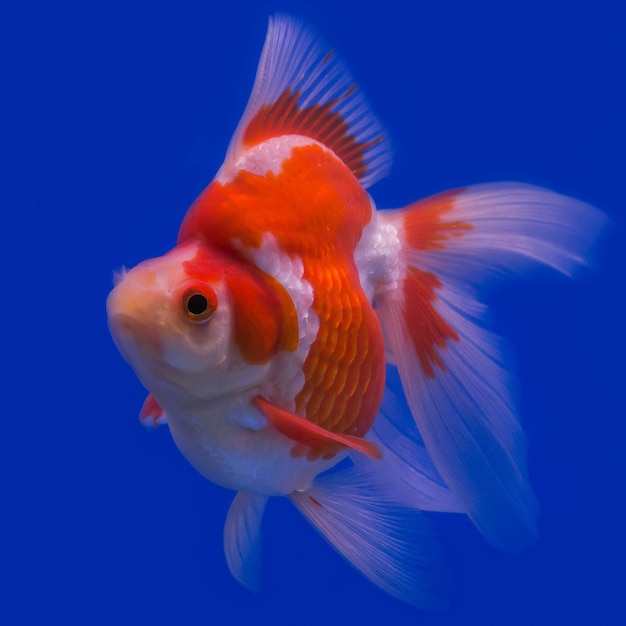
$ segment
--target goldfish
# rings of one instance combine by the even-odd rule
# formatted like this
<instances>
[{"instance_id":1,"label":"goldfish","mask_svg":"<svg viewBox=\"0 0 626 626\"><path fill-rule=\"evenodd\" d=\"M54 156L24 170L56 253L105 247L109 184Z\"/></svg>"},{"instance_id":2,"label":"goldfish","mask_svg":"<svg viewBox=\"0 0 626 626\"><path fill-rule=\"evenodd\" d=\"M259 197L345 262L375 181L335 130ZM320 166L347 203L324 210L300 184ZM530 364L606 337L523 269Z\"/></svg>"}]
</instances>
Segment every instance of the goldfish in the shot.
<instances>
[{"instance_id":1,"label":"goldfish","mask_svg":"<svg viewBox=\"0 0 626 626\"><path fill-rule=\"evenodd\" d=\"M166 423L178 449L201 475L217 485L237 492L225 519L224 548L229 570L247 589L260 587L261 521L269 498L285 496L348 562L386 592L419 608L438 609L448 602L447 577L435 524L437 513L465 514L491 545L509 551L521 550L536 538L538 507L528 476L525 436L518 419L501 340L489 330L479 289L497 278L545 265L569 276L584 264L604 221L601 212L584 202L521 182L480 184L443 192L397 209L377 209L367 189L389 172L392 155L389 138L342 61L314 31L294 17L278 14L270 20L250 99L229 145L222 167L185 214L174 249L118 275L107 301L108 324L115 344L149 393L139 417L148 427Z\"/></svg>"}]
</instances>

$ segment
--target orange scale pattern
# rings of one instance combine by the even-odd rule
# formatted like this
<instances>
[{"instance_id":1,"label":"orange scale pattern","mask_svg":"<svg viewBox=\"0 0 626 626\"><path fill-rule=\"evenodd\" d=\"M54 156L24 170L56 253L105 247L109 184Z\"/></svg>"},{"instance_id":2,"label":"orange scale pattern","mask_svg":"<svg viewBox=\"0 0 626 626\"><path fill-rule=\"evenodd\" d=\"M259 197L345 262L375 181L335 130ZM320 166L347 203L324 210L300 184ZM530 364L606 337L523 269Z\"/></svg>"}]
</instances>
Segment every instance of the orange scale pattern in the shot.
<instances>
[{"instance_id":1,"label":"orange scale pattern","mask_svg":"<svg viewBox=\"0 0 626 626\"><path fill-rule=\"evenodd\" d=\"M362 291L353 268L335 266L330 270L319 267L320 273L332 271L338 278L335 290L323 292L323 297L315 299L313 307L319 318L320 326L317 341L313 343L308 357L304 365L305 385L296 398L296 412L303 414L310 420L332 432L362 436L369 430L376 416L384 388L384 348L378 319ZM315 273L309 270L308 277L314 286L317 282Z\"/></svg>"},{"instance_id":2,"label":"orange scale pattern","mask_svg":"<svg viewBox=\"0 0 626 626\"><path fill-rule=\"evenodd\" d=\"M319 329L303 365L305 384L295 398L296 414L333 433L363 436L371 427L381 402L385 383L385 359L382 333L378 319L362 289L354 261L354 252L364 227L370 222L372 211L369 197L352 172L331 152L314 143L294 148L277 175L270 171L264 176L241 170L227 183L212 182L188 211L179 234L179 243L199 238L236 256L241 254L237 245L260 249L265 234L271 234L282 252L303 262L303 278L313 287L314 297L312 308L319 318Z\"/></svg>"}]
</instances>

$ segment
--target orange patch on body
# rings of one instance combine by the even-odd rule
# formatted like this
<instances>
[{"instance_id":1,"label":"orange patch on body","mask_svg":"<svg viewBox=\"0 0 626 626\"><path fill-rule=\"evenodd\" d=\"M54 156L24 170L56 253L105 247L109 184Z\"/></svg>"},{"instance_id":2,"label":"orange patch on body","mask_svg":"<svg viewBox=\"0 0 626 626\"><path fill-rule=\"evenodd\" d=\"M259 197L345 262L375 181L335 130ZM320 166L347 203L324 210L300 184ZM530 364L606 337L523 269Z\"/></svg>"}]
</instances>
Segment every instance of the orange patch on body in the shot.
<instances>
[{"instance_id":1,"label":"orange patch on body","mask_svg":"<svg viewBox=\"0 0 626 626\"><path fill-rule=\"evenodd\" d=\"M241 170L228 183L212 182L192 205L181 226L178 238L179 244L195 239L201 239L216 247L236 252L236 240L246 247L260 248L265 233L272 233L283 252L311 262L331 261L338 255L348 256L352 254L361 235L362 229L371 219L369 197L350 171L329 151L316 144L294 147L290 157L283 161L281 173L276 174L269 172L264 176Z\"/></svg>"},{"instance_id":2,"label":"orange patch on body","mask_svg":"<svg viewBox=\"0 0 626 626\"><path fill-rule=\"evenodd\" d=\"M278 295L285 290L277 281L259 271L253 273L248 271L230 272L224 277L233 299L234 313L234 338L244 359L249 363L258 364L267 363L281 349L292 351L297 347L298 335L298 324L295 309L292 302Z\"/></svg>"},{"instance_id":3,"label":"orange patch on body","mask_svg":"<svg viewBox=\"0 0 626 626\"><path fill-rule=\"evenodd\" d=\"M291 156L283 161L280 174L269 172L264 176L241 170L227 183L213 182L201 195L187 214L179 234L179 243L200 238L219 248L239 252L239 247L260 248L265 234L271 234L282 252L302 261L304 278L314 289L313 309L319 318L319 332L304 363L305 385L296 398L296 413L330 432L361 437L370 429L378 411L385 385L385 364L383 338L378 319L362 290L354 260L354 251L364 228L371 220L372 210L369 197L353 174L332 152L314 143L292 149Z\"/></svg>"},{"instance_id":4,"label":"orange patch on body","mask_svg":"<svg viewBox=\"0 0 626 626\"><path fill-rule=\"evenodd\" d=\"M378 319L360 288L354 289L355 276L348 264L316 268L320 273L311 277L314 283L322 283L325 279L324 275L331 272L335 275L333 281L325 281L335 285L333 289L325 290L323 298L316 298L313 307L320 321L319 341L314 342L304 366L305 384L296 398L296 412L306 412L307 417L314 416L316 423L331 431L363 436L369 429L377 414L385 384L384 369L384 348Z\"/></svg>"},{"instance_id":5,"label":"orange patch on body","mask_svg":"<svg viewBox=\"0 0 626 626\"><path fill-rule=\"evenodd\" d=\"M284 288L280 283L244 259L230 256L207 245L199 245L196 256L183 264L186 275L198 281L203 281L209 284L222 279L227 285L233 300L234 318L234 338L244 359L249 363L260 364L266 363L281 349L292 351L296 349L298 341L298 321L294 305Z\"/></svg>"}]
</instances>

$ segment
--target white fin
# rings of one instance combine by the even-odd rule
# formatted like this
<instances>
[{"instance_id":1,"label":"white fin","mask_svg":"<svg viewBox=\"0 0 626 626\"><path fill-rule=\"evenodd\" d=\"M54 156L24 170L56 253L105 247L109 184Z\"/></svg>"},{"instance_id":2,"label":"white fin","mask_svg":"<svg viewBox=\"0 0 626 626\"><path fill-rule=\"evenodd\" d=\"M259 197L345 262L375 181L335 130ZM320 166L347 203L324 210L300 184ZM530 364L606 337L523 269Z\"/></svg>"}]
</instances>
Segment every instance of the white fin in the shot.
<instances>
[{"instance_id":1,"label":"white fin","mask_svg":"<svg viewBox=\"0 0 626 626\"><path fill-rule=\"evenodd\" d=\"M412 508L427 511L465 513L464 507L457 497L450 491L434 466L419 433L403 394L396 367L387 365L387 385L380 412L367 438L377 444L382 454L382 458L374 463L371 459L358 454L351 455L352 462L358 467L368 464L371 477L394 502Z\"/></svg>"},{"instance_id":2,"label":"white fin","mask_svg":"<svg viewBox=\"0 0 626 626\"><path fill-rule=\"evenodd\" d=\"M608 220L603 213L585 202L532 185L512 182L476 185L435 195L400 210L385 214L397 225L403 213L422 209L447 199L454 199L454 205L450 212L442 214L445 219L439 222L440 227L459 222L470 223L473 228L442 240L442 247L428 250L405 248L406 260L428 268L439 276L459 283L482 284L486 278L508 275L546 265L570 277L580 267L588 264L590 251Z\"/></svg>"},{"instance_id":3,"label":"white fin","mask_svg":"<svg viewBox=\"0 0 626 626\"><path fill-rule=\"evenodd\" d=\"M260 529L264 511L268 498L261 495L244 492L238 492L230 506L224 528L224 550L229 569L234 578L251 591L259 592L261 583L261 536Z\"/></svg>"},{"instance_id":4,"label":"white fin","mask_svg":"<svg viewBox=\"0 0 626 626\"><path fill-rule=\"evenodd\" d=\"M401 507L390 501L384 491L376 486L376 478L370 475L366 466L360 467L352 466L346 469L318 477L310 490L289 496L294 505L334 548L350 563L367 578L388 593L414 606L428 610L437 610L447 607L448 583L445 568L445 559L439 547L438 541L427 515L416 510Z\"/></svg>"},{"instance_id":5,"label":"white fin","mask_svg":"<svg viewBox=\"0 0 626 626\"><path fill-rule=\"evenodd\" d=\"M519 550L535 538L537 507L527 474L525 437L518 422L510 393L511 379L504 366L500 339L481 327L486 308L475 299L473 286L495 275L544 264L569 275L584 259L604 220L599 212L586 204L533 186L513 184L481 185L438 195L384 216L397 228L402 246L400 258L403 273L398 290L382 294L375 303L413 415L435 467L488 541L500 549Z\"/></svg>"},{"instance_id":6,"label":"white fin","mask_svg":"<svg viewBox=\"0 0 626 626\"><path fill-rule=\"evenodd\" d=\"M374 116L346 68L329 47L304 25L290 16L279 14L269 19L269 25L251 96L228 149L226 163L233 163L247 149L269 138L284 135L301 135L315 139L335 152L352 170L366 188L387 174L391 161L390 146L381 126Z\"/></svg>"}]
</instances>

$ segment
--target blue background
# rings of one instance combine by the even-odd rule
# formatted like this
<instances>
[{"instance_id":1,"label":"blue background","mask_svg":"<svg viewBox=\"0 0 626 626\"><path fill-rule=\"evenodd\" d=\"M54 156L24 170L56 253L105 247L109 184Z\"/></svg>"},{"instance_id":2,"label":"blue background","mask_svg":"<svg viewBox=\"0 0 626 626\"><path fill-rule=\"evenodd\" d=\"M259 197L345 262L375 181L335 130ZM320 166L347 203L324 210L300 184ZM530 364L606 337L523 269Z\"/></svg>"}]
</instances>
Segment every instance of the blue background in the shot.
<instances>
[{"instance_id":1,"label":"blue background","mask_svg":"<svg viewBox=\"0 0 626 626\"><path fill-rule=\"evenodd\" d=\"M246 624L610 624L626 623L624 511L624 289L625 6L623 2L489 1L254 2L5 2L0 10L2 118L0 133L3 282L1 484L0 622L4 624ZM397 206L449 187L493 180L518 180L547 186L597 205L611 217L613 225L596 252L596 269L573 281L545 273L492 291L496 328L517 346L517 370L522 381L521 410L530 441L530 469L542 509L540 542L521 556L504 555L488 547L466 520L443 516L439 523L456 586L453 609L440 615L423 614L380 592L343 562L285 501L272 501L264 525L264 591L256 597L230 579L222 553L222 525L232 495L200 478L176 450L165 427L147 432L136 419L145 393L109 338L104 305L114 270L172 248L184 211L215 173L249 95L269 13L285 9L308 20L341 52L394 141L395 161L392 175L371 190L379 206Z\"/></svg>"}]
</instances>

